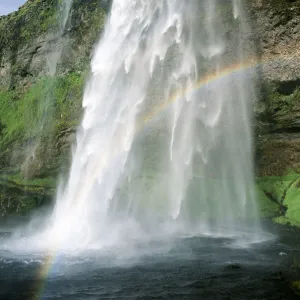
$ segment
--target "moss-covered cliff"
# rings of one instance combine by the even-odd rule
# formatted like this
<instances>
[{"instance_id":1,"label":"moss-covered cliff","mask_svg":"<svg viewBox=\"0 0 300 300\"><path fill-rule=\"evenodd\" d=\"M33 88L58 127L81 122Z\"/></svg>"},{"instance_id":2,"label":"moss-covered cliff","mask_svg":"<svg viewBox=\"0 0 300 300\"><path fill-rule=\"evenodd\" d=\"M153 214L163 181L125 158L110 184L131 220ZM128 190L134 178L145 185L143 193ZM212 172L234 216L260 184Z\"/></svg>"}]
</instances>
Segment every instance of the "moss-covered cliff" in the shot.
<instances>
[{"instance_id":1,"label":"moss-covered cliff","mask_svg":"<svg viewBox=\"0 0 300 300\"><path fill-rule=\"evenodd\" d=\"M109 7L109 1L87 0L74 0L66 26L61 30L59 16L60 0L29 0L16 12L0 18L0 161L0 216L13 212L26 213L28 209L49 200L54 191L57 175L66 169L70 152L70 145L74 140L76 127L81 117L81 104L84 82L88 71L91 52L102 30Z\"/></svg>"},{"instance_id":2,"label":"moss-covered cliff","mask_svg":"<svg viewBox=\"0 0 300 300\"><path fill-rule=\"evenodd\" d=\"M300 55L299 51L300 41L300 0L251 0L249 6L249 14L252 20L254 36L258 50L259 68L261 79L259 100L254 108L256 132L255 140L257 180L261 195L272 201L272 206L276 208L271 215L275 216L275 221L300 225L300 187L299 183L300 175Z\"/></svg>"},{"instance_id":3,"label":"moss-covered cliff","mask_svg":"<svg viewBox=\"0 0 300 300\"><path fill-rule=\"evenodd\" d=\"M252 5L253 24L255 24L255 32L260 50L261 70L264 81L262 86L261 95L261 106L257 116L257 122L260 126L260 131L257 140L259 175L263 176L274 175L280 176L285 175L292 170L299 173L300 169L300 97L299 89L300 87L300 55L299 51L300 39L300 1L279 0L255 0Z\"/></svg>"}]
</instances>

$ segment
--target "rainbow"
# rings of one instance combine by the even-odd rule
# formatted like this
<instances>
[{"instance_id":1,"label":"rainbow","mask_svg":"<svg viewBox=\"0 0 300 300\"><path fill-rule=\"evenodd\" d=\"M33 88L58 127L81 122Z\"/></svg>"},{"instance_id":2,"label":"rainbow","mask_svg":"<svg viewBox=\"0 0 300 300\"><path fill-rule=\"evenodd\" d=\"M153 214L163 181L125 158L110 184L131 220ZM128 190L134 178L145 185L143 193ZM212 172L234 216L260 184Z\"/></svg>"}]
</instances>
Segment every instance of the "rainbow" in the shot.
<instances>
[{"instance_id":1,"label":"rainbow","mask_svg":"<svg viewBox=\"0 0 300 300\"><path fill-rule=\"evenodd\" d=\"M277 56L276 59L272 58L259 59L255 58L251 58L245 61L228 66L216 72L207 74L198 81L184 90L177 91L159 105L154 107L150 113L143 117L143 118L137 126L137 130L141 131L158 115L173 105L177 101L182 98L182 95L188 93L199 90L213 83L217 80L227 77L242 71L254 69L258 67L261 67L269 63L281 60L285 61L294 58L290 56L284 55L282 56ZM37 274L37 285L35 294L32 300L37 300L42 299L47 282L47 278L52 270L59 253L58 249L49 251L45 258ZM88 181L86 179L86 188L93 184L96 177L97 164L92 167L92 174ZM80 193L76 198L80 200Z\"/></svg>"},{"instance_id":2,"label":"rainbow","mask_svg":"<svg viewBox=\"0 0 300 300\"><path fill-rule=\"evenodd\" d=\"M45 256L43 262L38 271L37 276L37 280L34 287L33 287L35 292L34 293L32 300L37 300L42 299L43 294L45 290L47 282L47 279L51 271L54 264L54 262L58 252L57 252L53 250L46 255Z\"/></svg>"},{"instance_id":3,"label":"rainbow","mask_svg":"<svg viewBox=\"0 0 300 300\"><path fill-rule=\"evenodd\" d=\"M163 101L161 105L156 106L148 115L144 117L141 123L137 128L141 128L141 130L157 116L167 109L180 99L182 95L190 93L196 91L200 90L205 87L217 80L219 80L235 73L256 67L260 64L255 61L250 60L243 63L235 64L225 68L213 73L209 73L203 76L201 79L185 89L177 91L168 98L167 101Z\"/></svg>"}]
</instances>

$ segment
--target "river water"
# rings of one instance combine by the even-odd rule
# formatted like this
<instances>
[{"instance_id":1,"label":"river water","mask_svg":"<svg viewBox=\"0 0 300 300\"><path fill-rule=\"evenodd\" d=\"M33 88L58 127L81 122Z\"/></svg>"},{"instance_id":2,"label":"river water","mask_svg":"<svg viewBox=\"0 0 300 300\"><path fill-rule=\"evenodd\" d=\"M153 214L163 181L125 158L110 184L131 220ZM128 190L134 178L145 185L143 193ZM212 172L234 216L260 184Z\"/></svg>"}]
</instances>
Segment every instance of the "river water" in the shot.
<instances>
[{"instance_id":1,"label":"river water","mask_svg":"<svg viewBox=\"0 0 300 300\"><path fill-rule=\"evenodd\" d=\"M280 274L283 270L287 269L286 262L299 243L299 232L279 227L263 242L251 244L239 243L234 239L205 236L176 238L167 240L137 241L107 249L92 249L82 252L67 252L57 251L50 253L31 253L21 250L1 250L0 255L0 299L70 299L74 300L123 299L263 299L299 299L293 293ZM3 233L1 242L2 246L9 237Z\"/></svg>"}]
</instances>

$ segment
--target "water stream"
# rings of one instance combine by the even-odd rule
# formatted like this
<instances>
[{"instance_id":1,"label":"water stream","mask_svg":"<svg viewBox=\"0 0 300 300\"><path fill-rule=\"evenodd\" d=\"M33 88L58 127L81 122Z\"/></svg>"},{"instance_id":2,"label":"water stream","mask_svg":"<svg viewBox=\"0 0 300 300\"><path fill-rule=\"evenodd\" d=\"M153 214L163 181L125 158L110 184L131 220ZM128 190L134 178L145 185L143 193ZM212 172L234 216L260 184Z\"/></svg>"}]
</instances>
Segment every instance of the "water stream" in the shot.
<instances>
[{"instance_id":1,"label":"water stream","mask_svg":"<svg viewBox=\"0 0 300 300\"><path fill-rule=\"evenodd\" d=\"M28 176L28 165L30 169L30 162L34 159L42 138L46 136L48 140L51 140L50 133L53 128L50 128L53 126L51 120L53 118L55 97L53 93L55 82L54 80L50 80L44 94L44 98L39 105L38 109L41 113L42 117L39 121L35 129L36 135L34 142L29 145L26 150L26 157L24 165L25 170L24 171L25 178L29 177ZM63 36L64 36L72 5L73 0L65 0L59 1L58 14L58 30L55 34L54 39L48 41L49 52L46 57L47 69L47 76L54 77L57 73L57 68L61 61L63 50L65 46ZM47 147L51 147L51 142L49 142Z\"/></svg>"}]
</instances>

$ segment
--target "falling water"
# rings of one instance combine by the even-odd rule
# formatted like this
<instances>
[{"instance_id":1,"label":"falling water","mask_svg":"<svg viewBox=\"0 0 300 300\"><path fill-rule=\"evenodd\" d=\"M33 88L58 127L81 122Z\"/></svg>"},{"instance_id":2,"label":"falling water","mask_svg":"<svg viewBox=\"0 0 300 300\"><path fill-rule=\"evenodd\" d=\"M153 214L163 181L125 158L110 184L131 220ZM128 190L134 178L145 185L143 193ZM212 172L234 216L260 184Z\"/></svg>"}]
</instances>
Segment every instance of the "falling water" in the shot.
<instances>
[{"instance_id":1,"label":"falling water","mask_svg":"<svg viewBox=\"0 0 300 300\"><path fill-rule=\"evenodd\" d=\"M54 87L55 82L51 81L47 88L45 93L45 97L41 103L39 109L42 113L43 117L39 121L37 125L36 131L37 135L36 139L34 143L28 147L27 152L25 163L25 177L27 177L28 170L27 169L30 161L34 159L37 150L41 142L42 134L47 135L48 128L47 127L47 123L49 123L49 120L53 115L52 109L54 100L55 100L52 91ZM60 63L64 46L63 42L60 45L59 43L52 45L54 41L50 40L48 44L49 49L49 53L46 57L47 69L47 74L52 77L56 75L57 71L58 64ZM58 31L55 35L55 41L63 41L63 36L66 28L73 0L64 0L59 2L58 25Z\"/></svg>"},{"instance_id":2,"label":"falling water","mask_svg":"<svg viewBox=\"0 0 300 300\"><path fill-rule=\"evenodd\" d=\"M65 32L66 27L72 5L73 0L64 0L60 2L59 11L59 20L58 18L59 24L57 38L58 40L62 41L63 35ZM59 45L57 49L53 49L49 54L47 58L47 62L50 76L54 76L56 74L57 70L58 63L60 62L63 48L63 45Z\"/></svg>"},{"instance_id":3,"label":"falling water","mask_svg":"<svg viewBox=\"0 0 300 300\"><path fill-rule=\"evenodd\" d=\"M57 242L80 246L99 241L116 240L129 236L149 234L166 231L171 227L185 232L189 231L224 235L236 233L235 221L256 217L255 197L253 191L250 116L248 107L254 94L254 90L249 71L223 72L232 65L239 65L246 59L242 45L247 25L240 0L227 1L209 0L171 0L159 1L137 0L129 1L115 0L105 31L95 51L91 65L91 76L86 88L83 101L85 112L77 137L77 143L68 180L60 189L52 219L49 240ZM234 35L229 39L228 27L234 28Z\"/></svg>"}]
</instances>

